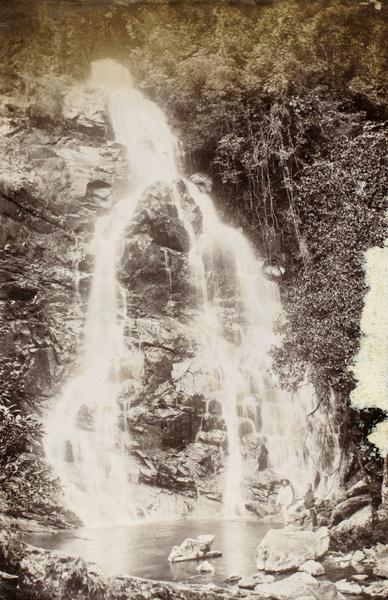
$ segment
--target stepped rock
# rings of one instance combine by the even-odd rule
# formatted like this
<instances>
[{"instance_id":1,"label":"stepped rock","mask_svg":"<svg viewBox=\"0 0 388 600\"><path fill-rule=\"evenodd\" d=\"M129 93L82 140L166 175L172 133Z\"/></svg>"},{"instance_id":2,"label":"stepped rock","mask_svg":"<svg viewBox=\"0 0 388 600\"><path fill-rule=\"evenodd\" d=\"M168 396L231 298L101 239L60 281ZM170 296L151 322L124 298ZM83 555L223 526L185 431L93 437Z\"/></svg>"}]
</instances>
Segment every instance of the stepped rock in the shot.
<instances>
[{"instance_id":1,"label":"stepped rock","mask_svg":"<svg viewBox=\"0 0 388 600\"><path fill-rule=\"evenodd\" d=\"M180 562L194 560L201 558L206 557L211 550L211 546L215 536L211 535L199 535L196 539L190 538L186 539L180 546L174 546L170 553L168 560L170 562Z\"/></svg>"}]
</instances>

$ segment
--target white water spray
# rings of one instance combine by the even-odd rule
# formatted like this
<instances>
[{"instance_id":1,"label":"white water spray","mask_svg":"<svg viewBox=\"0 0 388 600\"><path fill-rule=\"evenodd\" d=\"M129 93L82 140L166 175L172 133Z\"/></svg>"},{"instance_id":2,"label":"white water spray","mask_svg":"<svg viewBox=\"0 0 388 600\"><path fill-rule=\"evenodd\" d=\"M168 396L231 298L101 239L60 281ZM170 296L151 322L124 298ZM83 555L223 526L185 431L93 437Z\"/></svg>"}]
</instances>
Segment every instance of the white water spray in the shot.
<instances>
[{"instance_id":1,"label":"white water spray","mask_svg":"<svg viewBox=\"0 0 388 600\"><path fill-rule=\"evenodd\" d=\"M127 455L130 440L124 426L118 400L120 363L124 360L132 362L132 370L140 381L143 365L140 351L131 357L123 341L123 331L127 318L125 294L116 280L116 252L126 226L144 189L156 181L171 182L178 177L178 144L168 127L161 111L134 89L128 71L112 60L93 62L90 84L104 92L117 141L126 147L129 167L128 186L131 193L116 205L109 216L100 217L96 224L94 242L96 258L85 329L85 345L81 371L66 387L47 423L46 453L62 480L68 504L87 524L132 521L138 517L132 499L133 484L128 477L129 465ZM270 380L267 353L274 340L272 324L279 311L277 288L262 273L262 260L257 257L242 233L224 225L219 219L209 196L192 183L187 182L188 191L202 212L203 233L195 236L190 223L185 222L191 241L189 262L196 279L200 305L192 326L196 333L198 361L203 365L203 372L213 374L212 397L220 403L228 440L224 493L225 515L243 515L245 510L242 489L244 466L241 454L241 423L249 423L250 432L259 431L266 436L272 467L289 477L305 482L310 476L302 453L305 416L310 406L301 406L288 395L277 391ZM165 253L166 271L171 291L171 270ZM176 201L179 215L184 218L178 197Z\"/></svg>"},{"instance_id":2,"label":"white water spray","mask_svg":"<svg viewBox=\"0 0 388 600\"><path fill-rule=\"evenodd\" d=\"M93 245L95 249L95 263L86 321L84 353L81 371L66 387L47 423L47 435L45 445L47 458L54 466L63 484L68 506L76 512L86 524L97 524L130 522L138 518L132 502L132 486L128 478L128 434L120 421L118 373L122 360L140 361L138 357L128 357L128 352L123 343L123 330L126 320L125 296L116 279L116 253L124 228L134 211L142 190L155 180L172 181L177 175L176 158L177 142L169 130L162 112L133 88L129 73L112 60L93 62L89 84L106 94L109 112L117 140L127 148L130 194L117 204L109 216L100 217L96 224ZM137 368L140 380L142 361L132 369Z\"/></svg>"}]
</instances>

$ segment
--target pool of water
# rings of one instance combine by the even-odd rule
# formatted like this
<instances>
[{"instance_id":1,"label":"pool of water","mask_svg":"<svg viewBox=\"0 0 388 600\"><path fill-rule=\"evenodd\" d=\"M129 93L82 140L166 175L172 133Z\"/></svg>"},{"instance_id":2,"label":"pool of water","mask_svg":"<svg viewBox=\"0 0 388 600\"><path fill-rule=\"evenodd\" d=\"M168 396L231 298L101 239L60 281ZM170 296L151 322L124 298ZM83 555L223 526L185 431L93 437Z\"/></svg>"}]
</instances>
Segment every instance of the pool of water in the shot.
<instances>
[{"instance_id":1,"label":"pool of water","mask_svg":"<svg viewBox=\"0 0 388 600\"><path fill-rule=\"evenodd\" d=\"M257 571L254 559L257 545L270 528L276 528L275 524L270 525L247 519L223 520L201 520L187 519L183 520L134 524L129 526L106 528L67 530L51 534L31 534L22 538L27 542L38 547L57 550L98 563L104 570L157 580L199 583L213 583L220 585L230 574L250 575ZM211 534L215 536L212 546L212 550L222 551L222 556L208 560L216 570L213 574L200 574L196 569L201 560L170 564L167 559L173 546L179 545L188 537L196 537L202 534Z\"/></svg>"}]
</instances>

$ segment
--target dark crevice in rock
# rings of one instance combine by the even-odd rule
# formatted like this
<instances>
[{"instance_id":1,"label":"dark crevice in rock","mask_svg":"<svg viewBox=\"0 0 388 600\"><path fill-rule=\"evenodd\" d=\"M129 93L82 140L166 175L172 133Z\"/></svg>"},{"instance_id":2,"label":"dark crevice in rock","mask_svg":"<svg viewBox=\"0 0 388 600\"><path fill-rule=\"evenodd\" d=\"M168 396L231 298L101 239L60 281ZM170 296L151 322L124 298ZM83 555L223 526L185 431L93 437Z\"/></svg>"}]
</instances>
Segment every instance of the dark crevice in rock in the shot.
<instances>
[{"instance_id":1,"label":"dark crevice in rock","mask_svg":"<svg viewBox=\"0 0 388 600\"><path fill-rule=\"evenodd\" d=\"M10 196L3 191L1 191L0 194L3 199L11 203L21 210L29 214L35 218L42 220L55 227L61 229L69 238L70 236L68 231L61 224L41 213L41 215L29 207L24 206L24 205L17 201L14 197ZM12 214L3 213L8 217L16 220Z\"/></svg>"},{"instance_id":2,"label":"dark crevice in rock","mask_svg":"<svg viewBox=\"0 0 388 600\"><path fill-rule=\"evenodd\" d=\"M179 354L174 348L162 345L155 344L148 342L142 342L142 346L144 347L148 347L153 348L164 350L168 352L170 352L174 354Z\"/></svg>"}]
</instances>

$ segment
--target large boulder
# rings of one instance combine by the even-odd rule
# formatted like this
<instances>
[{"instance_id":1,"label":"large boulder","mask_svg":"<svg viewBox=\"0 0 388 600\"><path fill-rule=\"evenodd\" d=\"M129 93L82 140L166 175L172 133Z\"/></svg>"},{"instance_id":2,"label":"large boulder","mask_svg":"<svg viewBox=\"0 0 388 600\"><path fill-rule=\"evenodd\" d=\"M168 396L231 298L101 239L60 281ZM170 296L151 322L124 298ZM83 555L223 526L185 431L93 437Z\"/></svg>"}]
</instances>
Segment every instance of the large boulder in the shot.
<instances>
[{"instance_id":1,"label":"large boulder","mask_svg":"<svg viewBox=\"0 0 388 600\"><path fill-rule=\"evenodd\" d=\"M299 531L284 529L275 530L271 528L257 547L256 562L257 569L274 572L280 572L298 568L304 563L309 560L315 560L321 558L327 552L329 545L329 533L327 528L324 527L315 532L311 531Z\"/></svg>"},{"instance_id":2,"label":"large boulder","mask_svg":"<svg viewBox=\"0 0 388 600\"><path fill-rule=\"evenodd\" d=\"M321 563L318 562L313 560L308 560L300 566L298 570L301 572L305 572L313 576L319 576L324 574L325 570Z\"/></svg>"},{"instance_id":3,"label":"large boulder","mask_svg":"<svg viewBox=\"0 0 388 600\"><path fill-rule=\"evenodd\" d=\"M323 600L339 600L342 596L339 595L335 586L330 582L326 581L320 582L307 573L295 573L289 577L272 583L260 584L255 587L255 592L259 594L260 600L268 599L269 600L294 600L298 599L309 600L317 600L318 598Z\"/></svg>"},{"instance_id":4,"label":"large boulder","mask_svg":"<svg viewBox=\"0 0 388 600\"><path fill-rule=\"evenodd\" d=\"M210 561L204 561L197 567L197 571L206 573L210 573L215 571L215 569L211 563L208 562Z\"/></svg>"},{"instance_id":5,"label":"large boulder","mask_svg":"<svg viewBox=\"0 0 388 600\"><path fill-rule=\"evenodd\" d=\"M364 529L370 522L372 518L372 509L370 505L368 505L363 508L350 516L349 518L342 521L336 526L331 528L330 532L330 536L334 539L342 534L350 531L355 532L358 530Z\"/></svg>"},{"instance_id":6,"label":"large boulder","mask_svg":"<svg viewBox=\"0 0 388 600\"><path fill-rule=\"evenodd\" d=\"M348 518L355 513L365 506L371 503L371 498L369 494L365 495L358 495L347 499L336 506L332 513L331 520L331 526L335 526L342 521Z\"/></svg>"},{"instance_id":7,"label":"large boulder","mask_svg":"<svg viewBox=\"0 0 388 600\"><path fill-rule=\"evenodd\" d=\"M336 587L339 592L350 595L358 595L362 593L362 589L360 585L356 582L352 582L345 579L341 579L343 580L336 581L335 584Z\"/></svg>"}]
</instances>

